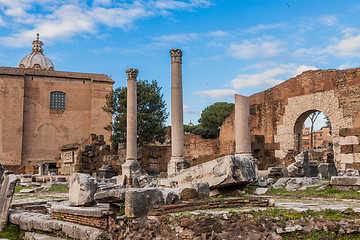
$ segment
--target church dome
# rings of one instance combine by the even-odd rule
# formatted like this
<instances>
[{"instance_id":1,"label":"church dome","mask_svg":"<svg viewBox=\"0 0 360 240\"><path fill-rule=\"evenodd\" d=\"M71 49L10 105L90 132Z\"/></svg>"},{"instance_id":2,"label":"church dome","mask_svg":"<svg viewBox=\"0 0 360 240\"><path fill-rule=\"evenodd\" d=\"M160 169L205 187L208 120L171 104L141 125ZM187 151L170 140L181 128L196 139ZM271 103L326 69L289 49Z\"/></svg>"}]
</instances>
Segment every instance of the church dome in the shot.
<instances>
[{"instance_id":1,"label":"church dome","mask_svg":"<svg viewBox=\"0 0 360 240\"><path fill-rule=\"evenodd\" d=\"M31 54L30 54L26 56L21 60L19 64L19 68L28 68L37 69L54 70L54 66L50 59L43 54L43 50L42 47L43 43L39 39L39 33L37 34L37 38L36 40L32 42L33 46Z\"/></svg>"}]
</instances>

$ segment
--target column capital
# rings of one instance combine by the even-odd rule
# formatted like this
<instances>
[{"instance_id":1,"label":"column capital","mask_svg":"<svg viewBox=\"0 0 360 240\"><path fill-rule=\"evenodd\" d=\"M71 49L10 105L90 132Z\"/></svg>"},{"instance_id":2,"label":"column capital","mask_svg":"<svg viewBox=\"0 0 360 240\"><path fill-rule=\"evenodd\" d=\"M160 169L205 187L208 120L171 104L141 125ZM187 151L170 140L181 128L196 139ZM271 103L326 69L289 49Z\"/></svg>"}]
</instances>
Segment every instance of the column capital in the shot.
<instances>
[{"instance_id":1,"label":"column capital","mask_svg":"<svg viewBox=\"0 0 360 240\"><path fill-rule=\"evenodd\" d=\"M172 49L170 50L171 62L174 63L181 63L182 61L182 51L179 49Z\"/></svg>"},{"instance_id":2,"label":"column capital","mask_svg":"<svg viewBox=\"0 0 360 240\"><path fill-rule=\"evenodd\" d=\"M130 79L134 79L136 80L138 73L138 69L131 68L127 68L129 69L126 69L127 78Z\"/></svg>"}]
</instances>

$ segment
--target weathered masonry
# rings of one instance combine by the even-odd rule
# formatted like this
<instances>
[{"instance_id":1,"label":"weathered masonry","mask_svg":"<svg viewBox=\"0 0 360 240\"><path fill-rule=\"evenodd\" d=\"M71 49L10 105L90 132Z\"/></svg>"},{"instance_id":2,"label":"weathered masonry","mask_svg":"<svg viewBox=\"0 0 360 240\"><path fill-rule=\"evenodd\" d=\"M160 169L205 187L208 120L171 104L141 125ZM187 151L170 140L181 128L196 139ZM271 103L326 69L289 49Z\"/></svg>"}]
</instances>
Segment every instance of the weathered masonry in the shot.
<instances>
[{"instance_id":1,"label":"weathered masonry","mask_svg":"<svg viewBox=\"0 0 360 240\"><path fill-rule=\"evenodd\" d=\"M5 168L20 171L20 166L30 167L43 163L54 162L61 146L70 142L80 142L86 139L91 133L102 134L108 141L110 133L103 128L111 121L111 116L101 109L105 104L105 95L111 91L114 81L106 75L55 71L51 62L42 52L42 43L37 39L34 43L32 53L24 58L20 63L18 68L0 67L0 162L4 163Z\"/></svg>"},{"instance_id":2,"label":"weathered masonry","mask_svg":"<svg viewBox=\"0 0 360 240\"><path fill-rule=\"evenodd\" d=\"M313 112L318 110L324 113L329 119L331 123L331 130L334 142L333 151L334 149L335 162L338 168L344 168L346 163L353 163L356 169L360 169L360 147L359 143L360 127L360 68L355 69L341 70L323 70L307 71L272 88L262 92L250 96L251 131L252 135L260 135L264 137L265 149L265 157L262 161L264 166L279 162L292 152L299 152L302 148L302 129L305 119Z\"/></svg>"},{"instance_id":3,"label":"weathered masonry","mask_svg":"<svg viewBox=\"0 0 360 240\"><path fill-rule=\"evenodd\" d=\"M259 169L266 169L270 166L282 165L282 160L288 156L298 153L302 148L302 128L305 120L313 111L321 111L328 117L331 123L331 131L334 144L333 149L337 168L345 168L345 163L353 163L355 169L360 169L360 147L359 143L360 129L360 68L342 70L323 70L307 71L272 88L250 96L250 123L252 139L252 153L259 161ZM235 143L234 113L222 125L220 133L220 148L229 152L233 151L232 143Z\"/></svg>"}]
</instances>

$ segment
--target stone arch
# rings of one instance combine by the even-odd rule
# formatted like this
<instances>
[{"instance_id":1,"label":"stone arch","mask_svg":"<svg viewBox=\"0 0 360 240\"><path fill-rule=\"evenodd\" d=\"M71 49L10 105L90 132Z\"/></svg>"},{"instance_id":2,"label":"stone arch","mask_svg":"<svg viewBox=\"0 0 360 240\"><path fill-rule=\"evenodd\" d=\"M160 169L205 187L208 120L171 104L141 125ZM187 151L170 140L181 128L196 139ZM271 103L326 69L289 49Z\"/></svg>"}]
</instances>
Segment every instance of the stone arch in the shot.
<instances>
[{"instance_id":1,"label":"stone arch","mask_svg":"<svg viewBox=\"0 0 360 240\"><path fill-rule=\"evenodd\" d=\"M302 141L302 134L303 126L305 121L310 115L311 114L320 110L309 110L300 115L296 121L294 127L294 136L295 144L294 142L295 150L297 150L299 153L302 149L303 144Z\"/></svg>"},{"instance_id":2,"label":"stone arch","mask_svg":"<svg viewBox=\"0 0 360 240\"><path fill-rule=\"evenodd\" d=\"M339 134L340 129L345 128L352 128L352 117L344 116L343 111L339 102L339 97L334 90L324 92L320 92L288 98L287 101L282 119L277 126L277 132L273 140L280 145L280 149L275 151L275 156L282 159L291 151L297 150L299 146L296 146L298 136L296 134L300 129L294 129L299 127L297 123L304 121L309 114L317 110L322 112L330 119L332 126L332 132L334 147L333 146L335 162L338 168L343 167L343 157L340 153L340 144L343 139Z\"/></svg>"}]
</instances>

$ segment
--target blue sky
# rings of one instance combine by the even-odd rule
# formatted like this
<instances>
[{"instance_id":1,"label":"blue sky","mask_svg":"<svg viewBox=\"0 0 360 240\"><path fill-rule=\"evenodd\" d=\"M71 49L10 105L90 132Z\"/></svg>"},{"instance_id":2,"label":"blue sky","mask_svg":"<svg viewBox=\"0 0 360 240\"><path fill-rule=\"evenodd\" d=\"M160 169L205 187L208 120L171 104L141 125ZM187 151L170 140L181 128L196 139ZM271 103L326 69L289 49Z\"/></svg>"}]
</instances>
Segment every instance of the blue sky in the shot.
<instances>
[{"instance_id":1,"label":"blue sky","mask_svg":"<svg viewBox=\"0 0 360 240\"><path fill-rule=\"evenodd\" d=\"M32 43L38 31L44 44L44 52L53 62L56 70L107 74L116 82L114 88L126 85L125 68L139 68L138 79L157 80L161 87L170 112L170 62L169 49L180 48L183 52L184 124L192 120L196 124L202 109L218 101L234 102L234 94L250 95L267 89L309 69L342 69L358 67L360 62L360 2L353 0L340 1L336 0L198 0L173 0L125 1L97 0L90 1L62 0L0 0L0 66L16 67L22 58L31 52Z\"/></svg>"}]
</instances>

